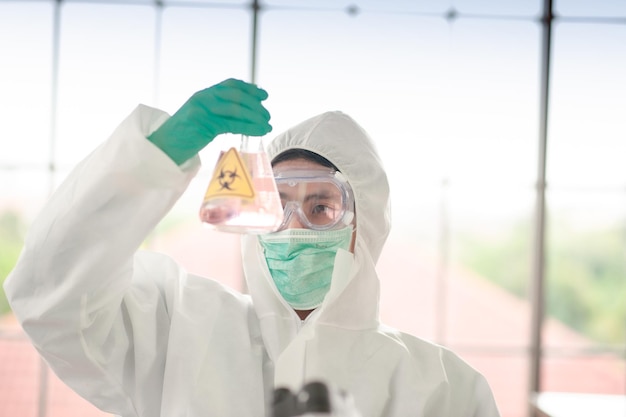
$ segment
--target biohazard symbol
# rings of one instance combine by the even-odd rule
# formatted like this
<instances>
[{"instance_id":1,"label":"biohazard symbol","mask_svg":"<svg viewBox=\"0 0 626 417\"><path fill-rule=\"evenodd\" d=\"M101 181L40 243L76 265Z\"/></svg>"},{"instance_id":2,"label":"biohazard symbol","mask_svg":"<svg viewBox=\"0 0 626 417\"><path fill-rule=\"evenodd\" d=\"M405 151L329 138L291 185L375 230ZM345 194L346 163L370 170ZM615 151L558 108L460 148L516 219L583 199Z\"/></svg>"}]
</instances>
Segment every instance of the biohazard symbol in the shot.
<instances>
[{"instance_id":1,"label":"biohazard symbol","mask_svg":"<svg viewBox=\"0 0 626 417\"><path fill-rule=\"evenodd\" d=\"M241 178L237 173L235 167L235 171L225 170L227 171L220 171L217 179L220 185L220 191L225 190L233 191L232 185L234 184L237 178Z\"/></svg>"},{"instance_id":2,"label":"biohazard symbol","mask_svg":"<svg viewBox=\"0 0 626 417\"><path fill-rule=\"evenodd\" d=\"M222 154L218 160L204 198L205 201L218 197L238 197L248 199L254 199L255 193L250 174L238 151L234 148L230 148L227 152Z\"/></svg>"}]
</instances>

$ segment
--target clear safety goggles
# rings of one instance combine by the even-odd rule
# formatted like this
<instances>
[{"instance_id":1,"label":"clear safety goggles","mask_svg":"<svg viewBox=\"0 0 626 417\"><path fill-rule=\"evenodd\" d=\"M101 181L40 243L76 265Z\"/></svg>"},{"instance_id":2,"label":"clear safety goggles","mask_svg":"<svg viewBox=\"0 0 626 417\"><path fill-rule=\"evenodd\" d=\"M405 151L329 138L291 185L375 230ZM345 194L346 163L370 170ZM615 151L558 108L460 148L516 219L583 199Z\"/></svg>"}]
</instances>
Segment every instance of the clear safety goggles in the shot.
<instances>
[{"instance_id":1,"label":"clear safety goggles","mask_svg":"<svg viewBox=\"0 0 626 417\"><path fill-rule=\"evenodd\" d=\"M350 224L354 217L354 198L352 190L345 178L340 172L329 170L286 170L273 173L284 211L284 218L282 223L276 231L285 230L292 220L293 216L297 216L297 219L303 227L316 230L328 230L337 229Z\"/></svg>"}]
</instances>

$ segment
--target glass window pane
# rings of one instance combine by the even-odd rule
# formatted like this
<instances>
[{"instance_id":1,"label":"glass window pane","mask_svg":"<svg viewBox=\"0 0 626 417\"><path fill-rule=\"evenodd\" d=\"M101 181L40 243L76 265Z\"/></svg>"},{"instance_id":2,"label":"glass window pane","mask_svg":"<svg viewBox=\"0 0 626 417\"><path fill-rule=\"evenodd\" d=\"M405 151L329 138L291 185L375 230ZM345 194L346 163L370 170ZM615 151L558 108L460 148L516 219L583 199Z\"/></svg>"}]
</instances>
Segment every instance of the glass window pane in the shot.
<instances>
[{"instance_id":1,"label":"glass window pane","mask_svg":"<svg viewBox=\"0 0 626 417\"><path fill-rule=\"evenodd\" d=\"M626 297L626 256L626 243L624 236L626 197L623 193L571 193L552 191L549 195L549 216L546 294L546 314L555 318L577 333L581 337L546 340L548 346L613 345L626 346L626 305L623 301Z\"/></svg>"},{"instance_id":2,"label":"glass window pane","mask_svg":"<svg viewBox=\"0 0 626 417\"><path fill-rule=\"evenodd\" d=\"M2 195L0 198L0 207L6 204L10 205L14 202L21 212L27 214L26 220L31 220L33 215L41 208L40 204L47 196L50 191L52 186L50 174L46 171L42 169L29 169L22 166L18 168L10 170L0 170L0 182L2 185Z\"/></svg>"},{"instance_id":3,"label":"glass window pane","mask_svg":"<svg viewBox=\"0 0 626 417\"><path fill-rule=\"evenodd\" d=\"M160 59L160 74L158 107L172 114L195 92L213 85L228 78L238 78L250 82L251 42L251 14L247 10L187 8L170 7L163 14L163 26ZM224 135L217 138L213 144L201 151L200 155L204 163L200 175L209 177L220 150L239 145L239 138L231 135ZM204 194L200 194L194 204L199 204ZM265 58L260 50L259 59Z\"/></svg>"},{"instance_id":4,"label":"glass window pane","mask_svg":"<svg viewBox=\"0 0 626 417\"><path fill-rule=\"evenodd\" d=\"M536 173L538 99L539 87L538 79L539 55L537 48L539 37L538 27L530 22L488 22L462 19L451 27L453 39L450 46L452 61L444 76L447 82L444 91L439 93L445 97L445 104L440 110L440 128L444 133L443 140L436 141L445 155L444 164L449 179L456 184L461 181L476 185L488 183L499 186L521 185L526 186L533 183Z\"/></svg>"},{"instance_id":5,"label":"glass window pane","mask_svg":"<svg viewBox=\"0 0 626 417\"><path fill-rule=\"evenodd\" d=\"M153 97L155 12L153 7L141 6L72 3L63 5L62 12L61 49L59 76L58 125L57 133L58 143L57 155L59 164L73 166L108 136L127 114L140 102L149 104Z\"/></svg>"},{"instance_id":6,"label":"glass window pane","mask_svg":"<svg viewBox=\"0 0 626 417\"><path fill-rule=\"evenodd\" d=\"M540 13L542 8L543 0L515 0L497 1L475 0L455 0L451 2L459 13L465 13L489 15L523 16L534 17Z\"/></svg>"},{"instance_id":7,"label":"glass window pane","mask_svg":"<svg viewBox=\"0 0 626 417\"><path fill-rule=\"evenodd\" d=\"M193 4L192 8L205 6L217 9L224 5L241 5L243 6L251 4L251 0L167 0L163 2L163 3L169 6L177 7L188 6L189 4ZM150 0L150 1L154 3L154 0Z\"/></svg>"},{"instance_id":8,"label":"glass window pane","mask_svg":"<svg viewBox=\"0 0 626 417\"><path fill-rule=\"evenodd\" d=\"M362 0L339 2L335 0L327 0L317 1L313 4L305 0L267 0L262 3L268 6L271 11L272 7L313 10L325 10L344 11L356 15L361 13L380 12L426 13L434 16L438 14L443 18L452 8L461 13L492 15L521 16L534 17L540 12L541 0L513 0L492 2L481 0L398 0L382 2L378 0Z\"/></svg>"},{"instance_id":9,"label":"glass window pane","mask_svg":"<svg viewBox=\"0 0 626 417\"><path fill-rule=\"evenodd\" d=\"M394 188L392 181L392 202L393 211L391 232L377 265L378 274L381 278L380 312L382 321L389 325L430 340L436 340L440 337L441 321L440 285L441 273L441 226L439 221L441 206L441 191L438 185L418 183L411 191L420 198L403 198L400 205L396 203ZM399 264L403 272L398 274Z\"/></svg>"},{"instance_id":10,"label":"glass window pane","mask_svg":"<svg viewBox=\"0 0 626 417\"><path fill-rule=\"evenodd\" d=\"M362 122L373 137L380 139L380 150L394 179L392 183L400 189L414 187L416 181L433 181L437 183L446 178L473 183L482 182L531 184L536 174L537 101L538 97L536 44L539 30L532 23L478 25L474 23L454 24L452 32L447 24L437 19L422 19L408 16L362 15L355 19L339 14L325 14L317 18L306 13L268 13L262 19L262 60L260 64L260 81L271 93L268 103L277 132L294 122L332 108L341 108ZM411 175L407 175L407 167L411 167ZM312 40L310 33L318 33Z\"/></svg>"},{"instance_id":11,"label":"glass window pane","mask_svg":"<svg viewBox=\"0 0 626 417\"><path fill-rule=\"evenodd\" d=\"M551 92L548 161L548 182L554 186L583 187L593 186L623 188L626 184L626 171L623 166L626 153L626 119L623 114L626 107L626 54L624 48L626 41L626 27L614 25L576 24L558 24L554 33L554 60Z\"/></svg>"},{"instance_id":12,"label":"glass window pane","mask_svg":"<svg viewBox=\"0 0 626 417\"><path fill-rule=\"evenodd\" d=\"M21 164L37 165L42 166L48 162L50 157L50 128L51 88L50 84L52 67L51 60L52 44L51 40L53 16L51 2L0 2L0 55L2 59L0 66L0 112L3 116L2 120L3 138L0 142L0 167L11 167Z\"/></svg>"},{"instance_id":13,"label":"glass window pane","mask_svg":"<svg viewBox=\"0 0 626 417\"><path fill-rule=\"evenodd\" d=\"M529 374L529 362L524 351L502 351L496 350L492 353L478 352L471 350L458 349L457 352L473 366L482 373L491 385L501 417L527 417L528 403L527 395Z\"/></svg>"},{"instance_id":14,"label":"glass window pane","mask_svg":"<svg viewBox=\"0 0 626 417\"><path fill-rule=\"evenodd\" d=\"M39 408L38 403L38 380L32 377L40 372L41 361L38 356L37 352L25 335L21 338L21 330L16 321L4 322L5 316L0 316L0 389L5 400L2 403L2 411L4 415L15 416L36 416Z\"/></svg>"},{"instance_id":15,"label":"glass window pane","mask_svg":"<svg viewBox=\"0 0 626 417\"><path fill-rule=\"evenodd\" d=\"M84 3L93 4L95 0L61 0L65 3ZM132 0L132 4L137 5L135 4L142 3L146 5L153 5L155 4L155 0ZM126 0L103 0L99 2L101 3L118 4L124 4ZM168 1L172 1L170 0L165 0Z\"/></svg>"},{"instance_id":16,"label":"glass window pane","mask_svg":"<svg viewBox=\"0 0 626 417\"><path fill-rule=\"evenodd\" d=\"M159 104L174 113L194 92L231 77L250 80L250 64L251 15L248 11L223 9L201 9L173 7L165 9L163 16L160 62L160 81Z\"/></svg>"},{"instance_id":17,"label":"glass window pane","mask_svg":"<svg viewBox=\"0 0 626 417\"><path fill-rule=\"evenodd\" d=\"M619 0L597 0L593 1L583 0L558 0L554 2L554 9L557 15L568 16L592 16L615 17L624 17L626 14L626 2Z\"/></svg>"},{"instance_id":18,"label":"glass window pane","mask_svg":"<svg viewBox=\"0 0 626 417\"><path fill-rule=\"evenodd\" d=\"M357 15L361 13L378 12L382 11L389 12L418 13L443 13L448 10L451 4L449 0L401 0L387 1L383 2L378 0L360 0L339 2L335 0L318 0L313 3L306 0L266 0L262 3L270 8L278 8L295 9L299 8L311 11L328 10L339 11L343 11L353 15Z\"/></svg>"},{"instance_id":19,"label":"glass window pane","mask_svg":"<svg viewBox=\"0 0 626 417\"><path fill-rule=\"evenodd\" d=\"M450 243L444 255L450 258L452 264L444 272L443 299L447 307L443 323L442 337L445 344L465 346L499 347L514 349L528 346L530 335L530 304L527 293L531 274L533 233L533 212L534 194L531 189L518 190L510 189L482 190L452 189L443 210L449 221L449 226L443 230L444 236ZM483 319L490 316L488 322Z\"/></svg>"},{"instance_id":20,"label":"glass window pane","mask_svg":"<svg viewBox=\"0 0 626 417\"><path fill-rule=\"evenodd\" d=\"M439 321L438 310L438 267L437 258L414 239L407 236L401 237L393 231L378 262L377 268L381 282L380 315L384 323L414 335L434 341L438 336ZM399 264L405 273L398 273Z\"/></svg>"},{"instance_id":21,"label":"glass window pane","mask_svg":"<svg viewBox=\"0 0 626 417\"><path fill-rule=\"evenodd\" d=\"M542 390L548 392L564 392L587 393L623 395L626 391L626 361L617 353L611 353L596 355L577 355L567 356L553 355L547 352L542 363ZM597 415L614 415L609 413L604 414L599 409Z\"/></svg>"}]
</instances>

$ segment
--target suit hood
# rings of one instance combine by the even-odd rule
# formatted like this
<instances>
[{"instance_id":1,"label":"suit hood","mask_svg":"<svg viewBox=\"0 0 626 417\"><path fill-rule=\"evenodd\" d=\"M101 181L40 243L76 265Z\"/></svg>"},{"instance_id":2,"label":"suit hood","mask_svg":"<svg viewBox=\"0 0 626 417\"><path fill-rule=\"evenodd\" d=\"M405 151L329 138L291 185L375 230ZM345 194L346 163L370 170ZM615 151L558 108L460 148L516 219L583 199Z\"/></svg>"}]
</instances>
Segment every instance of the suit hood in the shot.
<instances>
[{"instance_id":1,"label":"suit hood","mask_svg":"<svg viewBox=\"0 0 626 417\"><path fill-rule=\"evenodd\" d=\"M389 187L386 174L374 143L366 132L349 116L341 112L332 111L310 118L279 135L268 145L267 152L270 160L285 151L292 149L304 149L317 153L332 162L348 180L354 192L356 215L356 238L354 254L340 250L336 256L331 288L322 305L313 316L316 325L332 325L356 330L376 327L378 323L379 286L375 266L390 230L389 205ZM295 314L281 297L270 276L261 247L256 236L249 235L243 238L243 264L247 283L270 355L277 356L295 335L298 330L293 325Z\"/></svg>"}]
</instances>

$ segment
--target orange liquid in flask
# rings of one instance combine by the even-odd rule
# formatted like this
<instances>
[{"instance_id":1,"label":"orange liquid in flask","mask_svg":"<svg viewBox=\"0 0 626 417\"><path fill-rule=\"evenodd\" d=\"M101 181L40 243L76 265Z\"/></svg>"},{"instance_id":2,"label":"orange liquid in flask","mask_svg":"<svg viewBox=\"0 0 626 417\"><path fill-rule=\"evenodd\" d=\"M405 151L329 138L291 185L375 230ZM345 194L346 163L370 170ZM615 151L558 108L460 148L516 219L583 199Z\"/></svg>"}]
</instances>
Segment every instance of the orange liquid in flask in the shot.
<instances>
[{"instance_id":1,"label":"orange liquid in flask","mask_svg":"<svg viewBox=\"0 0 626 417\"><path fill-rule=\"evenodd\" d=\"M272 168L260 138L243 138L240 153L233 148L220 156L200 210L200 220L218 231L237 233L266 233L275 230L281 223L283 219L283 210L274 179Z\"/></svg>"}]
</instances>

